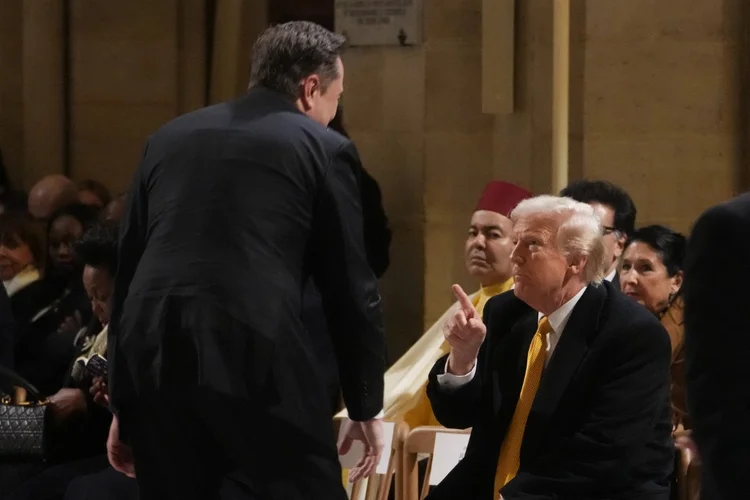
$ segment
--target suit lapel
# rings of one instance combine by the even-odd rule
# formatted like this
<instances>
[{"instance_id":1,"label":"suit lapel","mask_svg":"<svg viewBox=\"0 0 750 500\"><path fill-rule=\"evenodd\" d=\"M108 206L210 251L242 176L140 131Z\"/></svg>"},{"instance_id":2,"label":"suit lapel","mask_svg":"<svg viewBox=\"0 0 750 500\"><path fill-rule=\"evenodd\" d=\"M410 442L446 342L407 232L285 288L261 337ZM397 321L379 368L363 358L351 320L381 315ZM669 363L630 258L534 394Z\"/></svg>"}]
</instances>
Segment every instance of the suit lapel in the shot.
<instances>
[{"instance_id":1,"label":"suit lapel","mask_svg":"<svg viewBox=\"0 0 750 500\"><path fill-rule=\"evenodd\" d=\"M586 353L591 338L597 333L600 313L610 290L611 284L603 284L597 287L589 286L575 307L544 372L527 423L524 439L523 453L533 453L544 433L560 400Z\"/></svg>"},{"instance_id":2,"label":"suit lapel","mask_svg":"<svg viewBox=\"0 0 750 500\"><path fill-rule=\"evenodd\" d=\"M492 359L496 362L492 371L493 403L493 414L495 418L499 416L502 404L508 405L511 401L514 409L519 397L525 374L527 357L521 353L527 353L537 326L537 313L529 308L523 310L523 315L514 323L509 332L495 347ZM513 364L511 370L506 369L509 364ZM513 353L512 357L508 357L507 353ZM506 379L510 376L511 380Z\"/></svg>"}]
</instances>

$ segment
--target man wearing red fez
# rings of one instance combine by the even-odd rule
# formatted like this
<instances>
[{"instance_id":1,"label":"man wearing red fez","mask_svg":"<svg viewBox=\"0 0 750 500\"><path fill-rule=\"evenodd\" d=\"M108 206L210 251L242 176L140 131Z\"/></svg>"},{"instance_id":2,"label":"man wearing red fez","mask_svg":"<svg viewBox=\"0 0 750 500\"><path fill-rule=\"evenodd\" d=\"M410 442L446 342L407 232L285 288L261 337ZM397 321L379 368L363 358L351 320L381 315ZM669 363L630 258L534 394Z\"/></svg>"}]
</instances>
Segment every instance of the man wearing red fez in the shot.
<instances>
[{"instance_id":1,"label":"man wearing red fez","mask_svg":"<svg viewBox=\"0 0 750 500\"><path fill-rule=\"evenodd\" d=\"M511 289L513 285L511 274L512 265L509 257L514 248L513 235L513 226L509 218L510 212L523 200L532 196L531 192L516 185L500 181L492 181L484 189L470 222L469 233L465 246L466 267L469 273L479 281L481 288L471 298L480 315L489 298ZM386 419L403 419L413 428L424 425L439 425L433 414L425 390L429 373L435 362L450 350L443 337L443 326L459 307L455 303L385 374L384 414ZM338 415L346 416L345 410Z\"/></svg>"}]
</instances>

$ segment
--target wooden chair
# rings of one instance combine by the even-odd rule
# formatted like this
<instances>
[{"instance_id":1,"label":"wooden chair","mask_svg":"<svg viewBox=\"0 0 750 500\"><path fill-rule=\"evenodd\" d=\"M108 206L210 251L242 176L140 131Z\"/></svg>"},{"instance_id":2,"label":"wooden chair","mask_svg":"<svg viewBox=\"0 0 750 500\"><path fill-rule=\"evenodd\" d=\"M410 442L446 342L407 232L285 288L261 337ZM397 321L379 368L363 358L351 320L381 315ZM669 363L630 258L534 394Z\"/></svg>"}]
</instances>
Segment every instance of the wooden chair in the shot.
<instances>
[{"instance_id":1,"label":"wooden chair","mask_svg":"<svg viewBox=\"0 0 750 500\"><path fill-rule=\"evenodd\" d=\"M408 425L404 422L396 422L394 426L394 432L391 449L383 452L390 453L387 472L383 475L374 475L369 478L358 481L352 486L350 497L353 500L363 499L368 500L387 500L391 486L393 483L396 500L403 500L403 483L399 472L403 469L403 455L402 451L409 429ZM342 419L334 419L334 429L337 439Z\"/></svg>"},{"instance_id":2,"label":"wooden chair","mask_svg":"<svg viewBox=\"0 0 750 500\"><path fill-rule=\"evenodd\" d=\"M423 500L429 492L429 480L432 466L435 438L438 433L459 434L471 434L471 429L463 430L449 429L438 426L421 426L410 431L403 447L403 467L397 475L402 477L404 495L402 500ZM418 473L418 463L420 456L428 456L428 461L420 495Z\"/></svg>"}]
</instances>

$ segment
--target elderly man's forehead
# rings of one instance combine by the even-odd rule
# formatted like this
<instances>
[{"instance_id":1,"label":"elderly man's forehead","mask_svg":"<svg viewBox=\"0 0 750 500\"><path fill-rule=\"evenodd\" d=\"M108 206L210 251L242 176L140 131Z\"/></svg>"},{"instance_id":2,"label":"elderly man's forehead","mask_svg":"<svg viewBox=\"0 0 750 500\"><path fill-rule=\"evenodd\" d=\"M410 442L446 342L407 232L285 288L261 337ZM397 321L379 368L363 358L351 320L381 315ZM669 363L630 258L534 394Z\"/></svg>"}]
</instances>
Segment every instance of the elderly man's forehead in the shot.
<instances>
[{"instance_id":1,"label":"elderly man's forehead","mask_svg":"<svg viewBox=\"0 0 750 500\"><path fill-rule=\"evenodd\" d=\"M521 217L515 220L514 229L517 233L536 232L550 233L555 231L560 225L565 217L561 214L551 214L546 213L542 214L531 214Z\"/></svg>"}]
</instances>

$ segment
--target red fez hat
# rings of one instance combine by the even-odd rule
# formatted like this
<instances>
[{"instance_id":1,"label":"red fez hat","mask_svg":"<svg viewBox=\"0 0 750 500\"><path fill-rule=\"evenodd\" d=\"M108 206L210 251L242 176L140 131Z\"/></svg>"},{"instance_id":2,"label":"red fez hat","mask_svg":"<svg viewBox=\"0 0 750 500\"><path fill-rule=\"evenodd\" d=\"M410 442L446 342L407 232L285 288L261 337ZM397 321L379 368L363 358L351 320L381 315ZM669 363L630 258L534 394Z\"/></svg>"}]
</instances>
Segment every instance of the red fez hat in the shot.
<instances>
[{"instance_id":1,"label":"red fez hat","mask_svg":"<svg viewBox=\"0 0 750 500\"><path fill-rule=\"evenodd\" d=\"M485 186L475 211L483 210L492 211L508 217L514 208L522 201L533 196L532 192L513 184L502 181L492 181Z\"/></svg>"}]
</instances>

